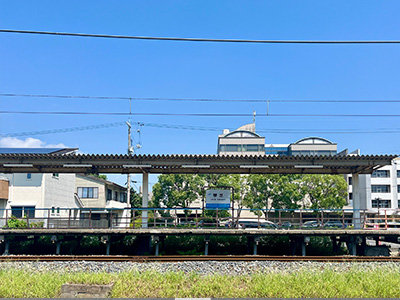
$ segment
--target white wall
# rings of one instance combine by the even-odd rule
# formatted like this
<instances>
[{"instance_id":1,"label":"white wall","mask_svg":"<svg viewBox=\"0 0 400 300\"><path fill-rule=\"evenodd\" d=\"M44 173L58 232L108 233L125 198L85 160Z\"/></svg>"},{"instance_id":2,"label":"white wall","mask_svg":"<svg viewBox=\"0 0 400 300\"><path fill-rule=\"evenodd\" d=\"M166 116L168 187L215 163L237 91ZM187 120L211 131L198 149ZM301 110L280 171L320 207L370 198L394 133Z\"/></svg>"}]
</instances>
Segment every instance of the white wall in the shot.
<instances>
[{"instance_id":1,"label":"white wall","mask_svg":"<svg viewBox=\"0 0 400 300\"><path fill-rule=\"evenodd\" d=\"M94 179L89 178L84 176L76 175L75 188L75 193L77 193L77 189L80 187L97 187L98 189L98 198L81 198L81 200L84 205L84 207L102 208L106 207L106 195L105 184L99 182Z\"/></svg>"},{"instance_id":2,"label":"white wall","mask_svg":"<svg viewBox=\"0 0 400 300\"><path fill-rule=\"evenodd\" d=\"M7 205L7 208L11 208L11 206L40 206L43 202L43 174L31 174L31 179L28 179L26 173L19 174L5 174L1 176L7 177L10 183L9 198Z\"/></svg>"},{"instance_id":3,"label":"white wall","mask_svg":"<svg viewBox=\"0 0 400 300\"><path fill-rule=\"evenodd\" d=\"M53 206L63 208L61 207L65 207L72 208L77 207L74 197L75 189L75 174L61 174L57 177L50 174L44 174L43 178L44 184L44 200L40 207L44 207L49 208Z\"/></svg>"}]
</instances>

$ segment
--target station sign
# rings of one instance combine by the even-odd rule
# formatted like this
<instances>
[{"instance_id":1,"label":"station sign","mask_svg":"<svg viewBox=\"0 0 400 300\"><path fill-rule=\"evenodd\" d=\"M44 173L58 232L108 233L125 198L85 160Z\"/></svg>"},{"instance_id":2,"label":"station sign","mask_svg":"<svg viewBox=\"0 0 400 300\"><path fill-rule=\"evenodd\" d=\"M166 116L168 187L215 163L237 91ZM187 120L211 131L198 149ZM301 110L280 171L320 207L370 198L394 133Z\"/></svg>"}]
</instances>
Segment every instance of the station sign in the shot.
<instances>
[{"instance_id":1,"label":"station sign","mask_svg":"<svg viewBox=\"0 0 400 300\"><path fill-rule=\"evenodd\" d=\"M229 190L207 190L206 193L206 208L221 208L226 209L230 208L231 196L231 191Z\"/></svg>"}]
</instances>

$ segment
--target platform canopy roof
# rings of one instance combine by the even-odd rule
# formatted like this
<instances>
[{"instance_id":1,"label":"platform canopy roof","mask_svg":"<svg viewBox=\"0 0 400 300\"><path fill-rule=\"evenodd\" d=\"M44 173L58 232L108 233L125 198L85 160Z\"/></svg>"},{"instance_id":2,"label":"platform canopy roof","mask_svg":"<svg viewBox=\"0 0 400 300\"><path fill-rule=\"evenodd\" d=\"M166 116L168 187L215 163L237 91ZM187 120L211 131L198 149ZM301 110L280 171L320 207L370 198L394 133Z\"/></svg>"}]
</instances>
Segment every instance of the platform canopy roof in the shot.
<instances>
[{"instance_id":1,"label":"platform canopy roof","mask_svg":"<svg viewBox=\"0 0 400 300\"><path fill-rule=\"evenodd\" d=\"M5 153L0 155L0 173L117 173L121 174L132 173L145 173L168 174L172 173L183 174L285 174L291 173L296 174L306 173L311 174L348 174L352 173L365 174L370 174L376 169L391 163L397 156L393 155L360 155L308 156L280 156L258 155L127 155L81 154L37 154Z\"/></svg>"}]
</instances>

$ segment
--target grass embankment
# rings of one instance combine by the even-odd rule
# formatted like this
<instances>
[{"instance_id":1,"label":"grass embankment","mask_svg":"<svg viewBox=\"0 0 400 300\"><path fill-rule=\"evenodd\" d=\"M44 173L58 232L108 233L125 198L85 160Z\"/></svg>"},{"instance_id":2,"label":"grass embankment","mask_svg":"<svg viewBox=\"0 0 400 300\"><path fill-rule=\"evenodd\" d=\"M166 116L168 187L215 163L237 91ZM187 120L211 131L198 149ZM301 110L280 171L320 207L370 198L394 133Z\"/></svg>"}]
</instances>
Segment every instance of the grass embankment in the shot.
<instances>
[{"instance_id":1,"label":"grass embankment","mask_svg":"<svg viewBox=\"0 0 400 300\"><path fill-rule=\"evenodd\" d=\"M400 298L400 273L392 269L381 268L374 271L349 271L338 273L331 270L312 272L308 271L289 274L261 274L249 276L200 276L195 274L173 273L163 274L152 272L141 273L136 272L114 273L102 273L98 274L88 273L34 273L16 270L0 270L0 297L10 298L15 297L37 297L41 298L54 297L59 297L62 283L71 283L103 284L114 283L112 297L123 298L127 297L136 298L146 297L157 298L177 297L181 298L188 297L194 298L207 297L257 298L268 297L276 298L305 297L336 298Z\"/></svg>"}]
</instances>

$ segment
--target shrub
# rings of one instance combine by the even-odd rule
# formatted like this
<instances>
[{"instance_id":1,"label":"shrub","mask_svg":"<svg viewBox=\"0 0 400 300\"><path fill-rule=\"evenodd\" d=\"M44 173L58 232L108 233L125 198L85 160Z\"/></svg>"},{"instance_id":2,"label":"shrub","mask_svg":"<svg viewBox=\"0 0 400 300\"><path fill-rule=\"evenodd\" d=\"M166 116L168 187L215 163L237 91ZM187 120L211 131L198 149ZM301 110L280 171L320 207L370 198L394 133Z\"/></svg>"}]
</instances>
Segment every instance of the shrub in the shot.
<instances>
[{"instance_id":1,"label":"shrub","mask_svg":"<svg viewBox=\"0 0 400 300\"><path fill-rule=\"evenodd\" d=\"M27 228L27 222L23 220L21 220L15 217L16 216L10 216L12 217L7 220L7 225L4 226L4 228L16 229L17 228Z\"/></svg>"}]
</instances>

